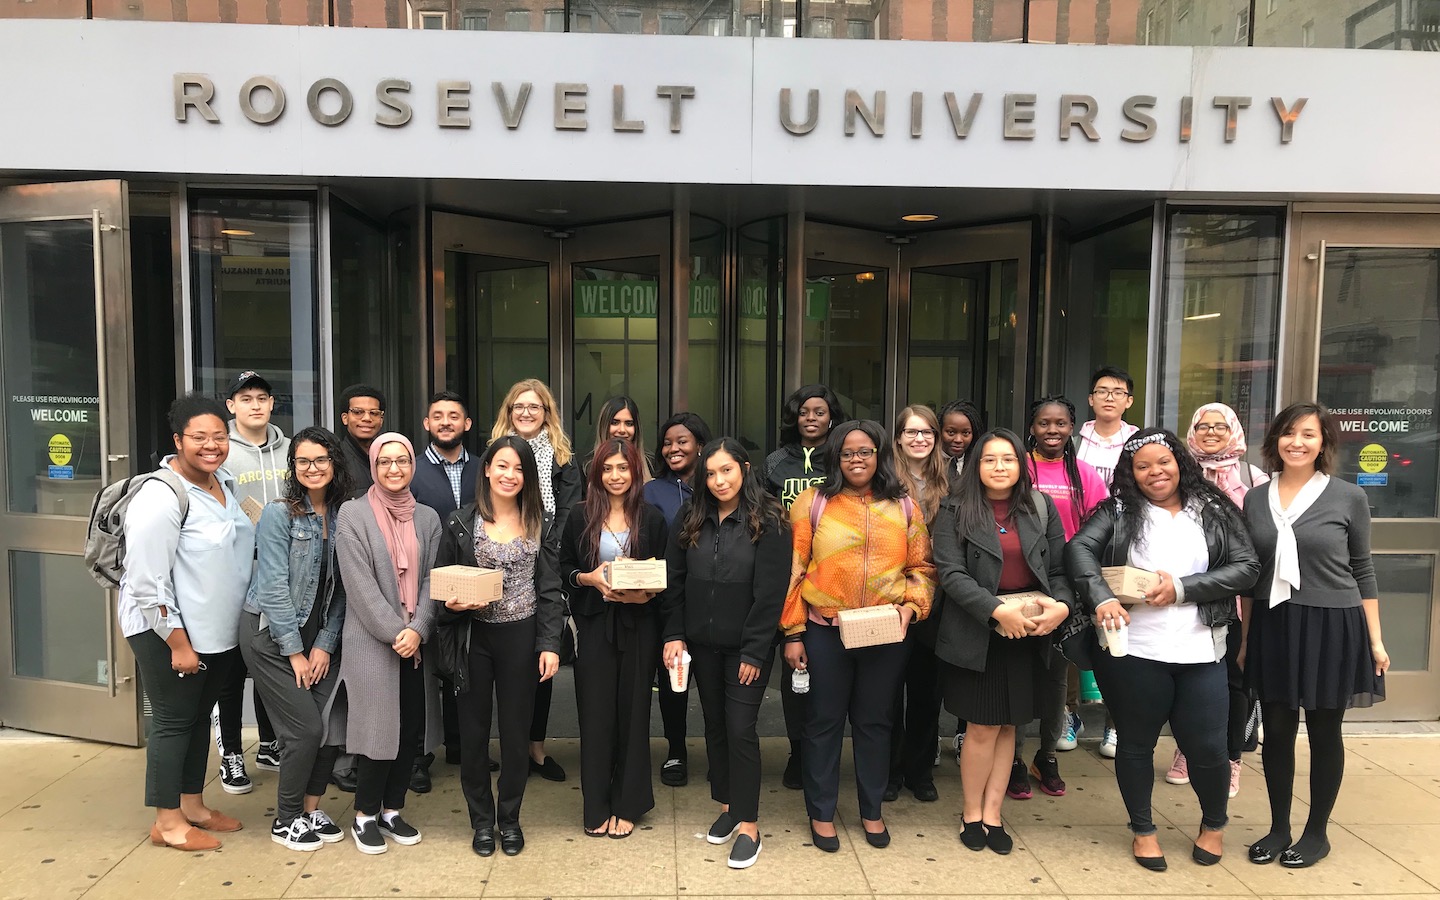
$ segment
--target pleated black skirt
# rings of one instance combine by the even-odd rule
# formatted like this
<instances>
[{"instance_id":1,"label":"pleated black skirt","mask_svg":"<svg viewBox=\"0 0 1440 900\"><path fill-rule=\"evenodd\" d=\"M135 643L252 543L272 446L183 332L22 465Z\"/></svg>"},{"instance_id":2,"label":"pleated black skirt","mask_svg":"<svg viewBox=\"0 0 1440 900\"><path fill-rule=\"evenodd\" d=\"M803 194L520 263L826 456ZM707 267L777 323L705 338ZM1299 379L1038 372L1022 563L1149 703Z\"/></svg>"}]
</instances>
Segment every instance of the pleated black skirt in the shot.
<instances>
[{"instance_id":1,"label":"pleated black skirt","mask_svg":"<svg viewBox=\"0 0 1440 900\"><path fill-rule=\"evenodd\" d=\"M1038 717L1040 708L1040 689L1044 679L1046 655L1049 651L1049 638L1009 639L991 632L984 671L975 671L940 661L940 680L946 710L967 722L982 725L1026 725Z\"/></svg>"},{"instance_id":2,"label":"pleated black skirt","mask_svg":"<svg viewBox=\"0 0 1440 900\"><path fill-rule=\"evenodd\" d=\"M1366 708L1385 699L1384 677L1375 674L1367 623L1362 607L1329 608L1305 606L1292 601L1270 608L1267 601L1256 600L1247 642L1246 675L1248 684L1263 703L1279 703L1296 710Z\"/></svg>"}]
</instances>

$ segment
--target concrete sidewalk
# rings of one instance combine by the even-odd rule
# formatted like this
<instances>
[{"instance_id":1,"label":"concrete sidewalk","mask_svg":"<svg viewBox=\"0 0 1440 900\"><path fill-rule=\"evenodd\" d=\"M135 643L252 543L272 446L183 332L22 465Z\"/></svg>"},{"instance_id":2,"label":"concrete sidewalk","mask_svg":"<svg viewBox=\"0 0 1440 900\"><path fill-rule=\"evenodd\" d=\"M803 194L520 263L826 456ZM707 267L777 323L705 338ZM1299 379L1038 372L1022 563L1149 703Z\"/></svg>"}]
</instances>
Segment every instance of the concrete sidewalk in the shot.
<instances>
[{"instance_id":1,"label":"concrete sidewalk","mask_svg":"<svg viewBox=\"0 0 1440 900\"><path fill-rule=\"evenodd\" d=\"M1232 802L1225 861L1210 869L1189 861L1189 839L1198 828L1198 807L1191 789L1162 782L1173 746L1166 737L1156 754L1155 809L1171 870L1153 875L1134 864L1110 762L1097 756L1093 740L1060 757L1068 795L1005 802L1006 823L1017 839L1012 856L967 852L958 842L960 784L953 756L947 752L935 773L941 801L919 804L906 792L885 810L894 843L884 851L866 846L854 807L848 758L842 776L841 853L825 855L811 847L801 795L779 785L787 746L779 739L765 739L766 778L761 805L762 855L755 867L742 872L726 868L727 848L708 845L702 836L718 811L705 788L703 743L691 740L692 784L675 790L656 783L656 808L628 840L591 840L581 833L577 744L572 740L552 740L551 751L571 775L565 784L530 780L523 817L528 847L518 858L474 856L456 768L437 762L435 791L411 800L406 817L425 833L422 844L363 857L348 840L307 855L286 850L268 839L276 776L251 770L257 788L249 795L229 797L212 778L206 800L246 823L217 853L188 854L151 846L146 836L152 816L142 803L144 751L10 733L0 740L0 897L165 900L224 898L558 897L805 897L983 896L1440 897L1440 741L1432 737L1347 737L1347 776L1330 832L1332 856L1307 871L1251 865L1243 847L1268 829L1260 755L1248 755L1240 795ZM349 824L351 796L332 790L323 807L344 826ZM1307 812L1303 737L1293 819L1302 823Z\"/></svg>"}]
</instances>

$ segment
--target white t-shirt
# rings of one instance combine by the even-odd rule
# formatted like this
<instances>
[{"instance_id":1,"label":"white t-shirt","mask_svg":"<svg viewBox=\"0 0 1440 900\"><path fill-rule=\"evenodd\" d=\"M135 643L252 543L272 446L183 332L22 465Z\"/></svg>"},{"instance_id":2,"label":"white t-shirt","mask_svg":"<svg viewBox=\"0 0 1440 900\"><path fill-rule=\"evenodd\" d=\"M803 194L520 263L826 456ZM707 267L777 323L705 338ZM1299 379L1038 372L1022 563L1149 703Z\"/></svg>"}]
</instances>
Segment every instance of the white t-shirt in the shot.
<instances>
[{"instance_id":1,"label":"white t-shirt","mask_svg":"<svg viewBox=\"0 0 1440 900\"><path fill-rule=\"evenodd\" d=\"M1216 662L1216 638L1211 628L1201 622L1198 605L1187 603L1163 607L1153 607L1141 604L1129 607L1129 655L1166 663L1187 664ZM1207 571L1209 563L1208 549L1198 508L1189 505L1176 515L1146 502L1146 524L1129 549L1129 564L1150 571L1164 571L1176 579Z\"/></svg>"},{"instance_id":2,"label":"white t-shirt","mask_svg":"<svg viewBox=\"0 0 1440 900\"><path fill-rule=\"evenodd\" d=\"M1122 422L1118 431L1109 437L1100 437L1095 432L1095 421L1091 420L1081 426L1077 451L1077 458L1095 468L1107 485L1113 484L1113 475L1125 442L1140 430L1137 426Z\"/></svg>"}]
</instances>

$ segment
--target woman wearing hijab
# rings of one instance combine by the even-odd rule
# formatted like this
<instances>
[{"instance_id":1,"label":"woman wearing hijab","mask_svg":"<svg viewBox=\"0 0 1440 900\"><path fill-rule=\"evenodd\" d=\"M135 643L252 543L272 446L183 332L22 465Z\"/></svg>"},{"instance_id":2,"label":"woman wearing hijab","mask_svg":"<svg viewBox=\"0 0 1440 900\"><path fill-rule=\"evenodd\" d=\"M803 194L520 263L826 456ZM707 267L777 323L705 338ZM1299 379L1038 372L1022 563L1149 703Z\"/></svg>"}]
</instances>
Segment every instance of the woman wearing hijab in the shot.
<instances>
[{"instance_id":1,"label":"woman wearing hijab","mask_svg":"<svg viewBox=\"0 0 1440 900\"><path fill-rule=\"evenodd\" d=\"M357 758L358 779L352 836L361 853L378 854L387 851L386 838L405 846L420 843L421 833L401 817L414 759L423 734L427 753L442 741L438 693L426 687L432 683L434 662L422 645L431 637L438 605L429 600L429 574L442 536L438 515L427 506L418 505L410 489L416 459L410 440L392 431L376 437L368 452L373 483L366 493L342 505L336 525L336 552L347 593L347 613L342 633L343 659L336 699L332 701L332 739L338 737Z\"/></svg>"}]
</instances>

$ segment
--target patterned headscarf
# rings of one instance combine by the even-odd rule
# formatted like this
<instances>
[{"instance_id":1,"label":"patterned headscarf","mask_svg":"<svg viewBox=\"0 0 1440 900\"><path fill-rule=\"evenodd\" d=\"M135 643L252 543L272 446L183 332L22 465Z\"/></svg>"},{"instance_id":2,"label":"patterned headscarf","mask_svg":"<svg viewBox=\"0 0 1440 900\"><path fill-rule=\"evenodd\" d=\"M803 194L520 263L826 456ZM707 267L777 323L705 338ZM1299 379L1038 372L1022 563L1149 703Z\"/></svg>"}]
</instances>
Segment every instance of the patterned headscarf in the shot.
<instances>
[{"instance_id":1,"label":"patterned headscarf","mask_svg":"<svg viewBox=\"0 0 1440 900\"><path fill-rule=\"evenodd\" d=\"M1189 450L1202 467L1207 478L1238 503L1243 497L1246 487L1239 474L1239 467L1248 465L1244 458L1247 447L1244 431L1236 413L1228 405L1216 402L1203 405L1195 411L1186 437ZM1197 437L1196 426L1208 412L1217 412L1221 414L1229 428L1229 440L1219 453L1210 454L1204 451Z\"/></svg>"}]
</instances>

